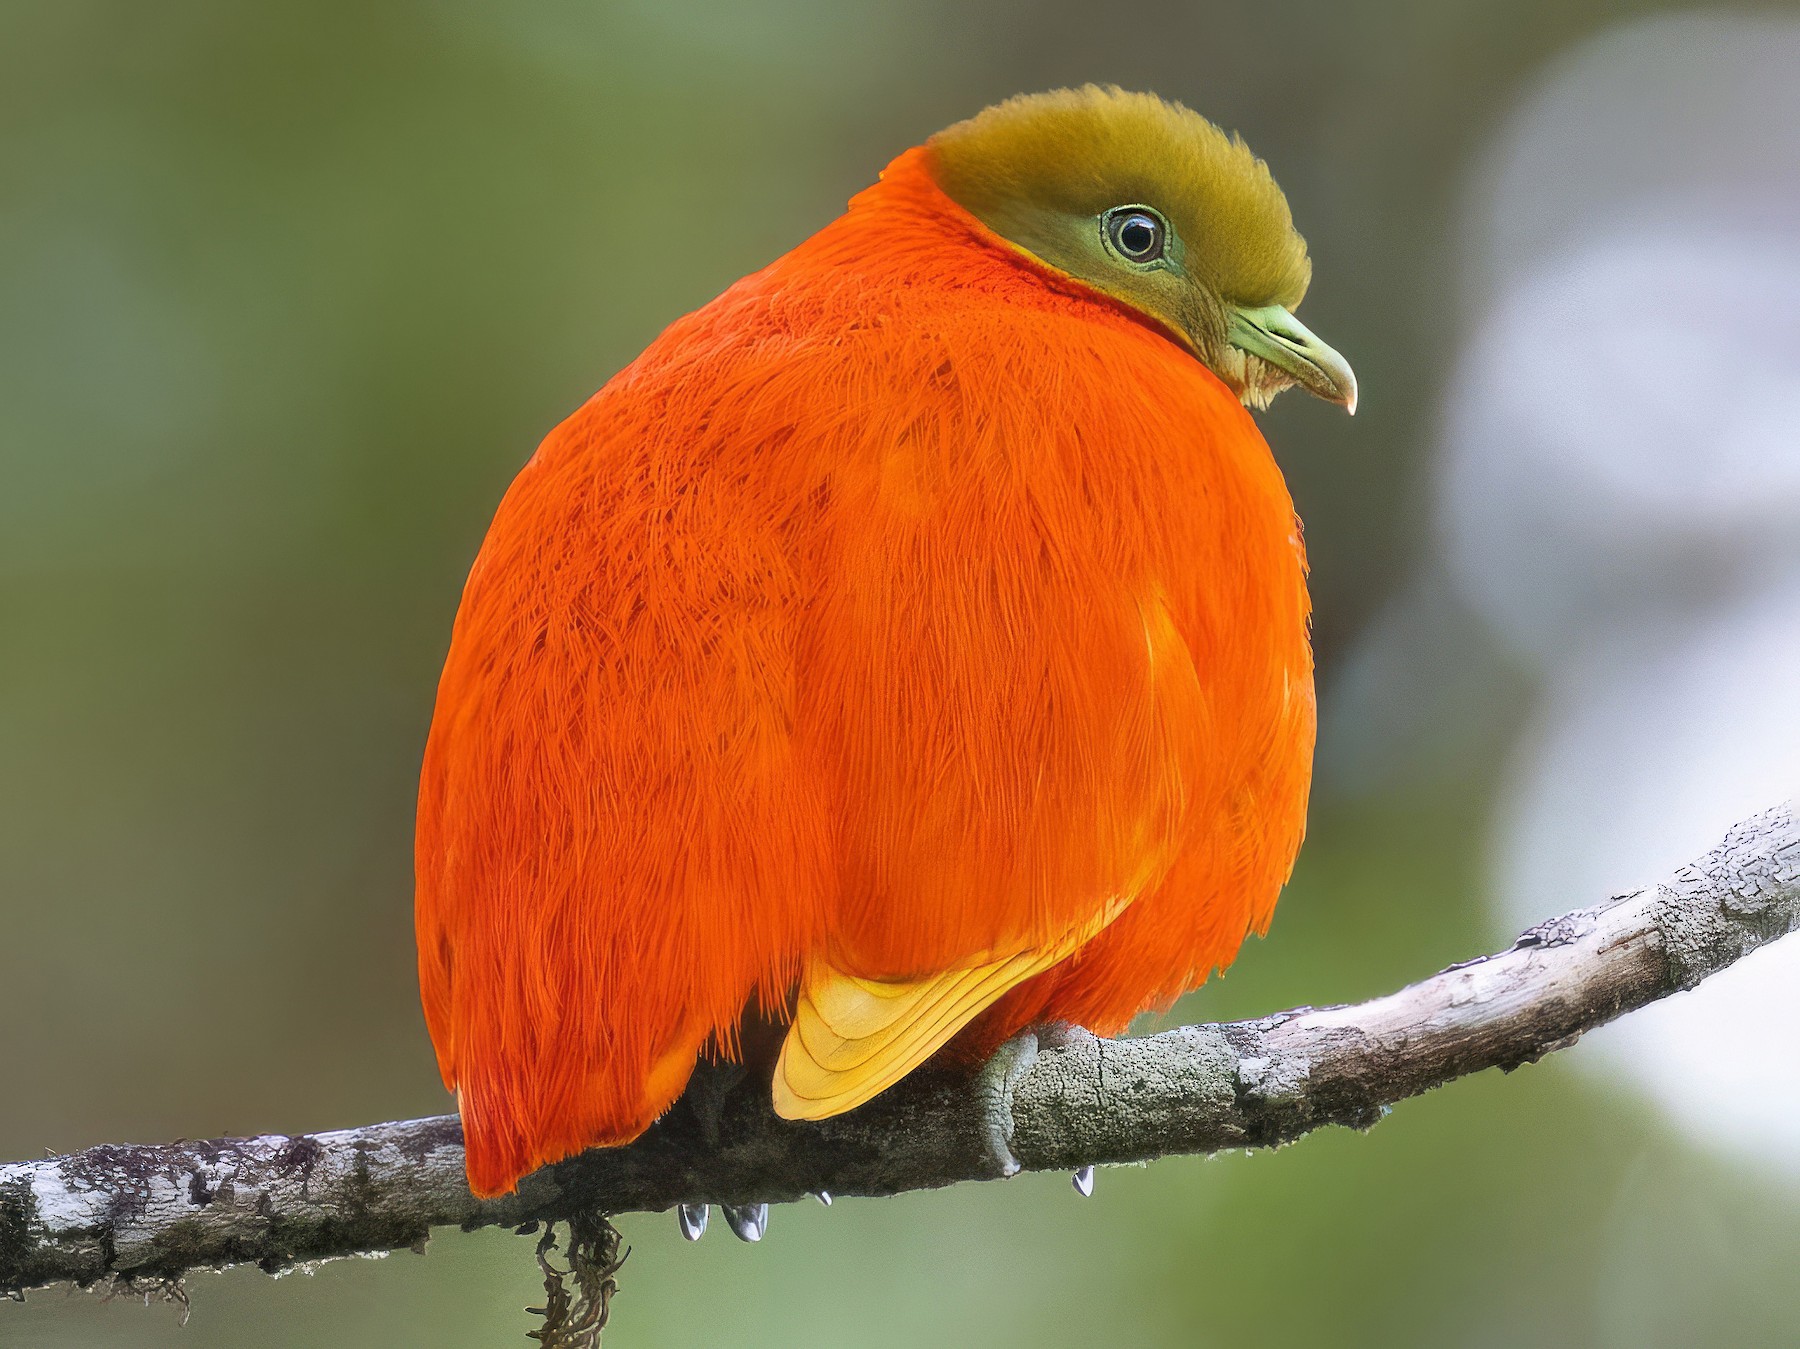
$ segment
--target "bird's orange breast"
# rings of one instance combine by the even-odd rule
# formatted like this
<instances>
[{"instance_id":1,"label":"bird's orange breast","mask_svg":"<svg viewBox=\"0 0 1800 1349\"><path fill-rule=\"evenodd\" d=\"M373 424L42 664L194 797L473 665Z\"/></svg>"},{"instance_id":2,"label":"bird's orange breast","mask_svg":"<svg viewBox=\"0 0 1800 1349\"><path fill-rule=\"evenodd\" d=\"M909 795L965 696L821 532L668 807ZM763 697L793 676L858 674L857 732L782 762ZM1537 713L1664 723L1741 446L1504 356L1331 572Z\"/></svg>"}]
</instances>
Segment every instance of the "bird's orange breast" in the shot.
<instances>
[{"instance_id":1,"label":"bird's orange breast","mask_svg":"<svg viewBox=\"0 0 1800 1349\"><path fill-rule=\"evenodd\" d=\"M635 1135L671 1102L708 1039L728 1048L747 1004L782 1015L804 970L824 965L872 980L918 979L1094 932L990 1007L968 1043L985 1043L1044 1016L1111 1030L1193 985L1266 923L1302 833L1314 727L1304 563L1289 496L1264 442L1230 392L1167 336L1003 244L941 194L913 151L832 226L671 329L549 438L509 491L470 577L442 681L420 792L417 908L425 1007L446 1079L460 1091L475 1188L501 1190L544 1160Z\"/></svg>"}]
</instances>

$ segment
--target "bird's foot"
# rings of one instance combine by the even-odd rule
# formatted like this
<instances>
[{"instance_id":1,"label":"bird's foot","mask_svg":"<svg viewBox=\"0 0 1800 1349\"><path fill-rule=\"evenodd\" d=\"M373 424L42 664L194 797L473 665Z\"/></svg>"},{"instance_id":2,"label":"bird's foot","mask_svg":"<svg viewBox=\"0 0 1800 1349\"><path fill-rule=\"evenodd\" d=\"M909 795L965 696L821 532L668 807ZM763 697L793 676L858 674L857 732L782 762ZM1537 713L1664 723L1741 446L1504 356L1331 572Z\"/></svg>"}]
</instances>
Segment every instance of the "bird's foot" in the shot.
<instances>
[{"instance_id":1,"label":"bird's foot","mask_svg":"<svg viewBox=\"0 0 1800 1349\"><path fill-rule=\"evenodd\" d=\"M1015 1128L1012 1110L1012 1091L1035 1062L1041 1047L1036 1029L1027 1028L1002 1044L982 1068L976 1079L976 1091L981 1104L983 1140L996 1174L1003 1178L1015 1175L1023 1168L1012 1149Z\"/></svg>"},{"instance_id":2,"label":"bird's foot","mask_svg":"<svg viewBox=\"0 0 1800 1349\"><path fill-rule=\"evenodd\" d=\"M1037 1028L1027 1028L1002 1044L977 1074L975 1086L982 1111L983 1140L997 1175L1004 1178L1017 1174L1023 1167L1012 1149L1014 1134L1012 1099L1014 1089L1035 1062L1040 1050L1040 1036Z\"/></svg>"},{"instance_id":3,"label":"bird's foot","mask_svg":"<svg viewBox=\"0 0 1800 1349\"><path fill-rule=\"evenodd\" d=\"M709 1148L719 1147L725 1103L732 1090L746 1078L747 1070L742 1063L702 1059L696 1065L683 1095L699 1126L703 1140Z\"/></svg>"},{"instance_id":4,"label":"bird's foot","mask_svg":"<svg viewBox=\"0 0 1800 1349\"><path fill-rule=\"evenodd\" d=\"M685 1099L699 1126L703 1142L711 1148L719 1145L726 1100L737 1086L747 1078L747 1070L742 1063L702 1059L696 1066L685 1093ZM758 1242L767 1232L770 1206L766 1203L740 1205L720 1204L720 1209L730 1230L743 1242ZM702 1202L677 1205L676 1216L680 1232L688 1241L697 1241L707 1230L711 1206Z\"/></svg>"},{"instance_id":5,"label":"bird's foot","mask_svg":"<svg viewBox=\"0 0 1800 1349\"><path fill-rule=\"evenodd\" d=\"M1012 1111L1013 1091L1035 1062L1041 1050L1063 1048L1094 1038L1086 1029L1067 1022L1056 1022L1024 1030L1001 1045L976 1076L976 1089L982 1104L984 1141L998 1176L1011 1177L1023 1168L1012 1149L1015 1129ZM1074 1187L1085 1196L1092 1193L1092 1167L1076 1172Z\"/></svg>"}]
</instances>

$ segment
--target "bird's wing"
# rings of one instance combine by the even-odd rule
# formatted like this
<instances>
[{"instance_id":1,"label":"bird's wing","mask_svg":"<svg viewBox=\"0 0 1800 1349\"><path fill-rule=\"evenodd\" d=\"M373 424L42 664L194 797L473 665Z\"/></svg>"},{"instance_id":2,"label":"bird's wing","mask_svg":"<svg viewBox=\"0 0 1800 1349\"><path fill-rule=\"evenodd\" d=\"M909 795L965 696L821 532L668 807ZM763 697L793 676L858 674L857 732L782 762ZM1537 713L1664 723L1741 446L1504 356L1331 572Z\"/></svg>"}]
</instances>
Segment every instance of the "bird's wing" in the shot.
<instances>
[{"instance_id":1,"label":"bird's wing","mask_svg":"<svg viewBox=\"0 0 1800 1349\"><path fill-rule=\"evenodd\" d=\"M673 1103L708 1039L730 1054L747 1003L779 1008L820 940L829 861L825 797L793 749L793 648L803 595L793 553L816 510L800 455L777 455L791 432L790 405L770 399L748 338L666 369L684 347L680 328L552 434L507 493L464 592L421 776L416 913L424 1007L444 1078L459 1093L471 1183L479 1195L507 1191L527 1171L590 1145L628 1142Z\"/></svg>"},{"instance_id":2,"label":"bird's wing","mask_svg":"<svg viewBox=\"0 0 1800 1349\"><path fill-rule=\"evenodd\" d=\"M783 1118L817 1120L838 1115L868 1101L922 1064L979 1014L1013 988L1076 952L1126 909L1130 900L1119 900L1087 924L1046 945L917 980L873 980L849 974L822 960L808 967L773 1077L774 1110Z\"/></svg>"}]
</instances>

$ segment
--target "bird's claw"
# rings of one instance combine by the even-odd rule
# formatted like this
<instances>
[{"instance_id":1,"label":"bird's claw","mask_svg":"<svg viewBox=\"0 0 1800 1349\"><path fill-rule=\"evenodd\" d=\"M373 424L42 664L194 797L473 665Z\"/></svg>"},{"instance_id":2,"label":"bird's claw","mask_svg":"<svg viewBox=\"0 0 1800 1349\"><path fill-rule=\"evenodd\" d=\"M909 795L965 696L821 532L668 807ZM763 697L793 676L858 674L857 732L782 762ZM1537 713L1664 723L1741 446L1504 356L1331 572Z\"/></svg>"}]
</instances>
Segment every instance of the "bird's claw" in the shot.
<instances>
[{"instance_id":1,"label":"bird's claw","mask_svg":"<svg viewBox=\"0 0 1800 1349\"><path fill-rule=\"evenodd\" d=\"M769 1212L768 1203L747 1205L721 1205L722 1212L734 1235L744 1242L759 1242L767 1231Z\"/></svg>"},{"instance_id":2,"label":"bird's claw","mask_svg":"<svg viewBox=\"0 0 1800 1349\"><path fill-rule=\"evenodd\" d=\"M719 1205L732 1233L744 1242L759 1242L768 1230L769 1205L764 1203L745 1205ZM698 1241L707 1230L711 1206L703 1203L683 1203L676 1206L677 1225L683 1237L689 1241Z\"/></svg>"}]
</instances>

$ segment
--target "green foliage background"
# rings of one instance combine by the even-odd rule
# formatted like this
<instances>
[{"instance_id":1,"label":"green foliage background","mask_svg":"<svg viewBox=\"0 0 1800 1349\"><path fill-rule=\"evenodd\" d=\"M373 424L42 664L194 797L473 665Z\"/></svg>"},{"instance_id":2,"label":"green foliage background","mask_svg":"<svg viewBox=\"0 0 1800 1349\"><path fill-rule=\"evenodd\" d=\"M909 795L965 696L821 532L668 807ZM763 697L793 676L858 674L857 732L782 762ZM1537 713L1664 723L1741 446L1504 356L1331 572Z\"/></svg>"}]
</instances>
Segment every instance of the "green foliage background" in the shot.
<instances>
[{"instance_id":1,"label":"green foliage background","mask_svg":"<svg viewBox=\"0 0 1800 1349\"><path fill-rule=\"evenodd\" d=\"M461 579L500 492L539 438L662 327L827 221L896 151L1006 93L1095 78L1159 90L1241 130L1284 182L1317 261L1306 321L1354 360L1366 394L1356 421L1293 395L1265 419L1309 526L1323 680L1419 544L1423 441L1458 322L1450 208L1472 155L1535 68L1570 42L1653 6L1580 0L1130 4L667 0L408 3L0 0L0 1028L0 1158L116 1141L328 1128L445 1110L416 1004L410 933L410 830L415 769ZM1800 1214L1782 1182L1692 1151L1640 1103L1556 1062L1410 1102L1368 1136L1320 1135L1279 1153L1106 1171L1085 1203L1058 1177L776 1212L764 1244L680 1243L666 1214L622 1221L633 1250L608 1343L660 1345L1771 1345L1800 1343ZM1480 845L1493 755L1471 743L1455 789L1409 797L1326 791L1302 867L1269 939L1174 1015L1205 1018L1366 997L1501 940L1480 906ZM193 1279L194 1317L59 1292L0 1309L0 1345L520 1345L537 1287L528 1243L503 1234L442 1234L426 1256L340 1263L274 1284L252 1269Z\"/></svg>"}]
</instances>

